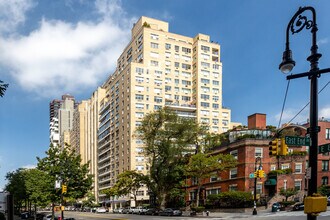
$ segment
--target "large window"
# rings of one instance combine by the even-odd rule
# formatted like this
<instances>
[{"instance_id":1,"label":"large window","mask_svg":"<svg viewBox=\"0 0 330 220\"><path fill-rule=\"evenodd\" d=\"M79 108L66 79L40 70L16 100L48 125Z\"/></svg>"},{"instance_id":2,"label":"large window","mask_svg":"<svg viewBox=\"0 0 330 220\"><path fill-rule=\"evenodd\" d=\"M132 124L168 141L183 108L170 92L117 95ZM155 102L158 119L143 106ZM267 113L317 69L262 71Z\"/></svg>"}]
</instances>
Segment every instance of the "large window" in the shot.
<instances>
[{"instance_id":1,"label":"large window","mask_svg":"<svg viewBox=\"0 0 330 220\"><path fill-rule=\"evenodd\" d=\"M207 196L212 194L212 195L216 194L220 194L221 190L221 188L216 188L214 189L208 189L206 190L206 194Z\"/></svg>"},{"instance_id":2,"label":"large window","mask_svg":"<svg viewBox=\"0 0 330 220\"><path fill-rule=\"evenodd\" d=\"M328 178L329 177L326 176L322 177L322 185L328 185Z\"/></svg>"},{"instance_id":3,"label":"large window","mask_svg":"<svg viewBox=\"0 0 330 220\"><path fill-rule=\"evenodd\" d=\"M301 190L301 182L303 181L299 180L295 180L294 182L294 186L296 190Z\"/></svg>"},{"instance_id":4,"label":"large window","mask_svg":"<svg viewBox=\"0 0 330 220\"><path fill-rule=\"evenodd\" d=\"M237 185L238 184L231 184L233 185L229 185L229 191L237 191L238 190Z\"/></svg>"},{"instance_id":5,"label":"large window","mask_svg":"<svg viewBox=\"0 0 330 220\"><path fill-rule=\"evenodd\" d=\"M329 139L330 139L330 128L326 128L326 137L324 138Z\"/></svg>"},{"instance_id":6,"label":"large window","mask_svg":"<svg viewBox=\"0 0 330 220\"><path fill-rule=\"evenodd\" d=\"M230 179L237 178L237 168L233 168L231 169L230 170Z\"/></svg>"},{"instance_id":7,"label":"large window","mask_svg":"<svg viewBox=\"0 0 330 220\"><path fill-rule=\"evenodd\" d=\"M302 173L302 164L301 163L297 163L296 165L295 163L295 173Z\"/></svg>"},{"instance_id":8,"label":"large window","mask_svg":"<svg viewBox=\"0 0 330 220\"><path fill-rule=\"evenodd\" d=\"M231 155L236 159L238 159L238 150L234 150L230 152L230 156Z\"/></svg>"},{"instance_id":9,"label":"large window","mask_svg":"<svg viewBox=\"0 0 330 220\"><path fill-rule=\"evenodd\" d=\"M322 171L328 171L329 169L329 161L327 160L323 160L322 163Z\"/></svg>"}]
</instances>

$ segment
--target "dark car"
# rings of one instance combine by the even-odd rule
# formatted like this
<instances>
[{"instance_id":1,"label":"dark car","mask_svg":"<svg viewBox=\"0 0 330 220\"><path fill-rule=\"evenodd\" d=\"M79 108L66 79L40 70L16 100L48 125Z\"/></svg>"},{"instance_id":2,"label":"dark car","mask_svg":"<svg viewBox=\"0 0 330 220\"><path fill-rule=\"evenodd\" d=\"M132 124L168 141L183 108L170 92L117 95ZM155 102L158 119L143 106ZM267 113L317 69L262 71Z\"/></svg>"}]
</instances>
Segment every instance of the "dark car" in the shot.
<instances>
[{"instance_id":1,"label":"dark car","mask_svg":"<svg viewBox=\"0 0 330 220\"><path fill-rule=\"evenodd\" d=\"M272 205L272 212L276 212L280 211L281 207L282 207L280 203L276 202Z\"/></svg>"},{"instance_id":2,"label":"dark car","mask_svg":"<svg viewBox=\"0 0 330 220\"><path fill-rule=\"evenodd\" d=\"M129 207L127 207L122 210L122 214L129 214Z\"/></svg>"},{"instance_id":3,"label":"dark car","mask_svg":"<svg viewBox=\"0 0 330 220\"><path fill-rule=\"evenodd\" d=\"M144 214L147 215L158 215L160 211L159 209L155 208L148 208Z\"/></svg>"},{"instance_id":4,"label":"dark car","mask_svg":"<svg viewBox=\"0 0 330 220\"><path fill-rule=\"evenodd\" d=\"M304 203L300 202L298 203L297 203L294 205L292 210L295 211L299 211L304 210Z\"/></svg>"},{"instance_id":5,"label":"dark car","mask_svg":"<svg viewBox=\"0 0 330 220\"><path fill-rule=\"evenodd\" d=\"M182 215L182 211L178 209L172 208L167 208L159 212L159 215L166 216L180 216Z\"/></svg>"},{"instance_id":6,"label":"dark car","mask_svg":"<svg viewBox=\"0 0 330 220\"><path fill-rule=\"evenodd\" d=\"M327 201L327 205L330 206L330 196L328 196Z\"/></svg>"}]
</instances>

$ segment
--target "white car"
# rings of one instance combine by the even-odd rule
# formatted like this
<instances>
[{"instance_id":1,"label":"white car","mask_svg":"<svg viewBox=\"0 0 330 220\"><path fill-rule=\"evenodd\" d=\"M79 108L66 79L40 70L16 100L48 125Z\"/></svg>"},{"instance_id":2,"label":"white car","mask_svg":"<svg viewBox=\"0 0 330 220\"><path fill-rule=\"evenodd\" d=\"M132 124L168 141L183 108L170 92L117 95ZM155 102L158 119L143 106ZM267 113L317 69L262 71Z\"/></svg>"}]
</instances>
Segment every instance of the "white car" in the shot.
<instances>
[{"instance_id":1,"label":"white car","mask_svg":"<svg viewBox=\"0 0 330 220\"><path fill-rule=\"evenodd\" d=\"M107 211L105 208L101 207L96 209L96 213L106 213Z\"/></svg>"}]
</instances>

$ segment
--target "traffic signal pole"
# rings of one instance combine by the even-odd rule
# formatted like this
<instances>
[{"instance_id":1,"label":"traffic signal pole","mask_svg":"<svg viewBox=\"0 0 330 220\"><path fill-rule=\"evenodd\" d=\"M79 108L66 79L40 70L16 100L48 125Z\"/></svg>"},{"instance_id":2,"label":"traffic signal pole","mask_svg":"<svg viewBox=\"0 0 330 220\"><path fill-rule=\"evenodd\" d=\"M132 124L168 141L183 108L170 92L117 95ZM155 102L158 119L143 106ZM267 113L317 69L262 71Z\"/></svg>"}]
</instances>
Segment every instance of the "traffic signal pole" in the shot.
<instances>
[{"instance_id":1,"label":"traffic signal pole","mask_svg":"<svg viewBox=\"0 0 330 220\"><path fill-rule=\"evenodd\" d=\"M262 168L261 157L257 157L255 163L254 184L254 206L253 213L251 214L256 215L257 215L257 210L256 206L257 198L257 178L262 177L258 175L260 175L260 172L259 172ZM259 161L259 165L258 167L258 163Z\"/></svg>"}]
</instances>

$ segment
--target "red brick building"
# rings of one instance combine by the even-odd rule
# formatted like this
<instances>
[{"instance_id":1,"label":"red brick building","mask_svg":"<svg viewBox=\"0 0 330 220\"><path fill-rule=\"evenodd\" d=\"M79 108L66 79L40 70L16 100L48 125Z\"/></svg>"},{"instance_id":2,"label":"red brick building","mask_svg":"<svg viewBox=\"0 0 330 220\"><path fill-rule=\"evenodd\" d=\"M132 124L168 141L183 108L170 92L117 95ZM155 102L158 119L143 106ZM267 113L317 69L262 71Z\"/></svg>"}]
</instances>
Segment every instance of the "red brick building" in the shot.
<instances>
[{"instance_id":1,"label":"red brick building","mask_svg":"<svg viewBox=\"0 0 330 220\"><path fill-rule=\"evenodd\" d=\"M301 191L296 198L301 200L307 188L305 176L306 164L308 164L308 154L307 156L308 147L304 146L290 146L288 156L278 157L269 157L269 142L272 140L274 133L266 128L266 115L257 113L248 117L248 127L238 129L228 132L228 143L215 149L212 154L220 153L233 155L237 160L238 163L236 167L218 174L216 172L210 179L205 179L203 185L200 196L200 201L201 205L209 194L217 194L221 192L234 190L239 191L254 192L254 181L253 174L256 168L259 168L261 160L261 165L267 177L257 179L257 193L268 200L283 188L296 188ZM319 155L318 182L319 186L323 184L328 185L330 176L329 167L329 163L330 157L328 153L324 155ZM330 143L330 122L324 121L320 121L321 131L319 135L319 144ZM196 199L197 186L195 181L190 179L188 182L189 187L187 188L188 192L187 199L188 203L192 202ZM301 126L288 126L283 135L294 133L302 136L306 136L306 130Z\"/></svg>"}]
</instances>

